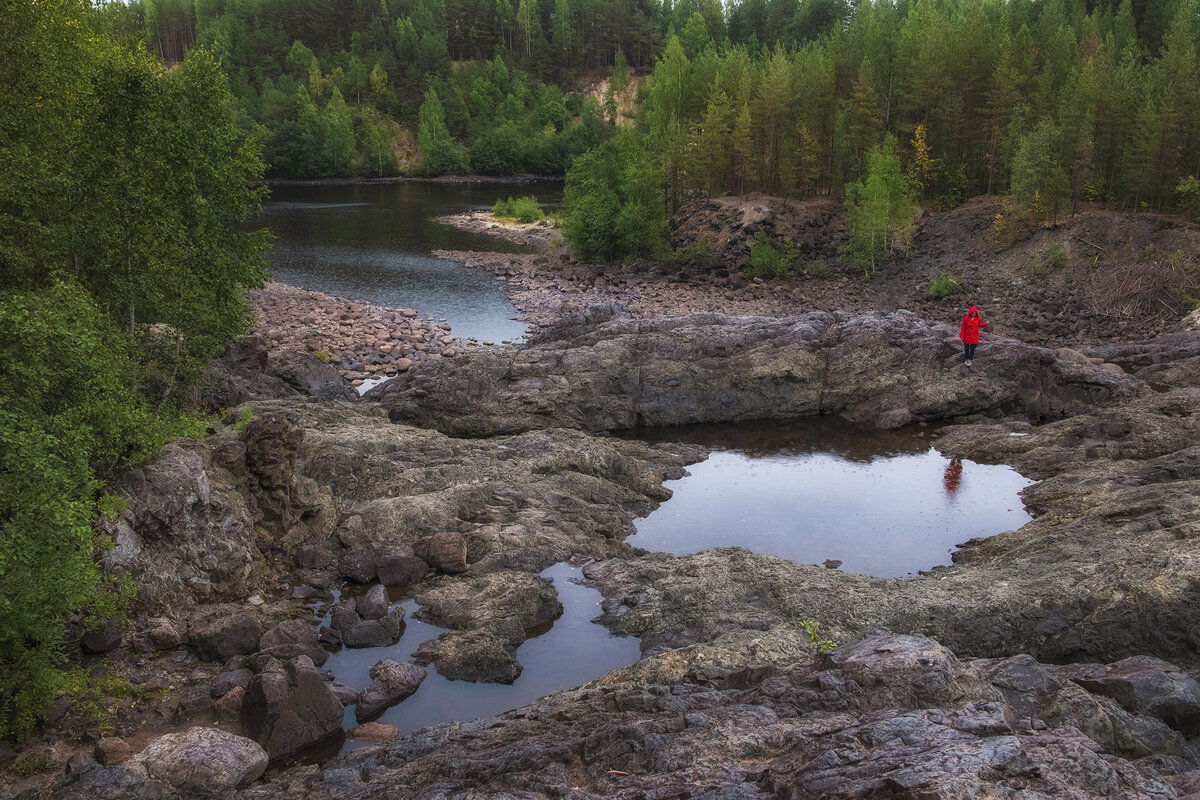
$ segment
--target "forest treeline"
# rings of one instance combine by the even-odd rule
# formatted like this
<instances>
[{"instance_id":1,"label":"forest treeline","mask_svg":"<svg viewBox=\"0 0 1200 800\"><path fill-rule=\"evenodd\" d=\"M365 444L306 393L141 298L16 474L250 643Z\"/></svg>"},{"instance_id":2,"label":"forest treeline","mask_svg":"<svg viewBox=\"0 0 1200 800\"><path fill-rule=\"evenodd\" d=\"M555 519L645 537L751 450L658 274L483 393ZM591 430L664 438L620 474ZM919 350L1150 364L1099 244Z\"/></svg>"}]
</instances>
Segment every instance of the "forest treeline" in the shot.
<instances>
[{"instance_id":1,"label":"forest treeline","mask_svg":"<svg viewBox=\"0 0 1200 800\"><path fill-rule=\"evenodd\" d=\"M1044 0L768 0L655 2L646 0L137 0L128 7L126 25L169 61L196 44L208 45L230 77L243 127L266 124L268 168L276 176L395 174L404 165L416 172L558 173L613 134L619 95L640 99L636 134L664 169L660 179L669 209L688 195L757 190L794 196L844 195L846 185L860 178L870 149L892 133L920 202L946 206L973 194L1010 191L1014 165L1033 165L1040 199L1049 204L1086 198L1138 208L1172 207L1182 178L1200 178L1200 35L1197 0ZM585 98L576 91L581 76L612 75L609 97ZM651 75L637 90L628 87L628 74Z\"/></svg>"},{"instance_id":2,"label":"forest treeline","mask_svg":"<svg viewBox=\"0 0 1200 800\"><path fill-rule=\"evenodd\" d=\"M758 190L787 197L833 196L847 199L852 219L893 220L868 235L852 227L851 238L877 239L901 228L902 209L917 203L943 208L984 192L1009 195L1005 214L997 219L997 233L1008 237L1085 199L1134 208L1200 210L1200 2L1187 0L1162 5L1144 4L1140 21L1127 0L1115 9L1057 0L1041 3L977 0L917 0L903 7L887 2L861 3L846 20L815 40L756 47L714 38L695 15L679 33L669 35L642 94L634 145L603 144L590 159L577 161L567 180L568 236L592 257L609 258L661 250L666 214L691 196ZM880 248L871 245L854 261L872 263ZM861 201L871 195L878 200L873 211L863 212ZM605 229L617 230L621 246L602 236ZM602 212L634 205L637 213ZM570 209L585 207L576 224ZM882 173L871 175L872 156ZM662 188L649 196L647 182Z\"/></svg>"},{"instance_id":3,"label":"forest treeline","mask_svg":"<svg viewBox=\"0 0 1200 800\"><path fill-rule=\"evenodd\" d=\"M134 587L113 574L100 575L96 560L112 544L96 533L99 516L120 517L124 503L104 491L104 479L114 468L135 463L155 453L168 436L198 430L184 410L208 359L248 327L244 290L264 280L266 232L247 229L264 195L260 137L241 130L225 76L210 53L199 48L168 69L141 41L122 34L120 9L96 10L83 0L0 0L0 210L0 737L21 733L31 725L54 692L78 677L65 664L64 636L118 615Z\"/></svg>"}]
</instances>

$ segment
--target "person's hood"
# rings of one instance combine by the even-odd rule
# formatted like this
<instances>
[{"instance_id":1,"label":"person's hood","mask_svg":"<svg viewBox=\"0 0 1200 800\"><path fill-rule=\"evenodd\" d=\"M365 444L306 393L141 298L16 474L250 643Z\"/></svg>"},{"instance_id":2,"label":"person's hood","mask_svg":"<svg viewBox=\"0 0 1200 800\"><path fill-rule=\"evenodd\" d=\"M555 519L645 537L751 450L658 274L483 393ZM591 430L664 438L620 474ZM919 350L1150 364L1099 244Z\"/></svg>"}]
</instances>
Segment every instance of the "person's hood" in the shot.
<instances>
[{"instance_id":1,"label":"person's hood","mask_svg":"<svg viewBox=\"0 0 1200 800\"><path fill-rule=\"evenodd\" d=\"M978 312L977 307L971 306L966 316L968 316L968 317L973 313L977 314L978 316Z\"/></svg>"}]
</instances>

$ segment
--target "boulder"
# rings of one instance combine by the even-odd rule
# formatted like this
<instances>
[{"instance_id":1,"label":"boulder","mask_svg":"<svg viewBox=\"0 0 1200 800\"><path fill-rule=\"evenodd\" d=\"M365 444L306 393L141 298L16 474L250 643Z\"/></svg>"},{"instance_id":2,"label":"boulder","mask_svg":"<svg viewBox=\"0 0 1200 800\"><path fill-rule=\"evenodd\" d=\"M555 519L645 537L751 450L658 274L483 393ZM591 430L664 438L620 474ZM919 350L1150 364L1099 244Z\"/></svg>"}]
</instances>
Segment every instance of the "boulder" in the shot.
<instances>
[{"instance_id":1,"label":"boulder","mask_svg":"<svg viewBox=\"0 0 1200 800\"><path fill-rule=\"evenodd\" d=\"M430 568L427 563L414 555L411 546L397 547L393 546L379 549L377 560L377 572L379 581L386 586L406 586L419 580L429 574Z\"/></svg>"},{"instance_id":2,"label":"boulder","mask_svg":"<svg viewBox=\"0 0 1200 800\"><path fill-rule=\"evenodd\" d=\"M100 654L109 652L115 649L122 643L122 632L121 627L117 621L111 620L99 626L84 633L80 640L80 644L84 652L91 654Z\"/></svg>"},{"instance_id":3,"label":"boulder","mask_svg":"<svg viewBox=\"0 0 1200 800\"><path fill-rule=\"evenodd\" d=\"M236 686L214 702L213 706L217 719L223 723L235 723L241 719L245 698L245 688Z\"/></svg>"},{"instance_id":4,"label":"boulder","mask_svg":"<svg viewBox=\"0 0 1200 800\"><path fill-rule=\"evenodd\" d=\"M441 532L419 539L413 546L414 555L434 569L451 574L457 574L467 570L466 554L466 541L462 534L455 532Z\"/></svg>"},{"instance_id":5,"label":"boulder","mask_svg":"<svg viewBox=\"0 0 1200 800\"><path fill-rule=\"evenodd\" d=\"M403 609L398 607L384 617L378 619L361 621L342 633L343 643L348 647L354 648L390 646L399 640L405 627Z\"/></svg>"},{"instance_id":6,"label":"boulder","mask_svg":"<svg viewBox=\"0 0 1200 800\"><path fill-rule=\"evenodd\" d=\"M340 522L335 532L338 539L344 547L351 549L368 546L370 542L362 516L354 513Z\"/></svg>"},{"instance_id":7,"label":"boulder","mask_svg":"<svg viewBox=\"0 0 1200 800\"><path fill-rule=\"evenodd\" d=\"M371 719L414 693L426 676L426 670L414 664L403 664L390 659L385 659L372 666L369 671L372 684L361 692L355 712L356 718L360 723Z\"/></svg>"},{"instance_id":8,"label":"boulder","mask_svg":"<svg viewBox=\"0 0 1200 800\"><path fill-rule=\"evenodd\" d=\"M131 638L130 645L140 652L150 652L175 649L183 643L183 638L175 624L165 617L154 617L146 620L137 627Z\"/></svg>"},{"instance_id":9,"label":"boulder","mask_svg":"<svg viewBox=\"0 0 1200 800\"><path fill-rule=\"evenodd\" d=\"M356 611L363 619L370 620L380 619L388 614L388 597L386 588L382 585L377 584L356 600Z\"/></svg>"},{"instance_id":10,"label":"boulder","mask_svg":"<svg viewBox=\"0 0 1200 800\"><path fill-rule=\"evenodd\" d=\"M133 754L133 749L125 740L117 737L103 737L96 744L94 751L96 762L105 766L120 764L128 760Z\"/></svg>"},{"instance_id":11,"label":"boulder","mask_svg":"<svg viewBox=\"0 0 1200 800\"><path fill-rule=\"evenodd\" d=\"M261 745L272 760L284 757L341 732L342 706L321 676L305 657L263 671L253 678L247 688L243 704L246 732Z\"/></svg>"},{"instance_id":12,"label":"boulder","mask_svg":"<svg viewBox=\"0 0 1200 800\"><path fill-rule=\"evenodd\" d=\"M54 787L52 796L57 800L163 800L167 795L162 784L142 771L124 766L108 766L94 765L70 773Z\"/></svg>"},{"instance_id":13,"label":"boulder","mask_svg":"<svg viewBox=\"0 0 1200 800\"><path fill-rule=\"evenodd\" d=\"M1089 691L1112 699L1129 712L1136 714L1157 717L1188 736L1200 734L1200 684L1189 674L1175 665L1151 656L1133 656L1105 666L1095 665L1068 666L1063 668L1064 674Z\"/></svg>"},{"instance_id":14,"label":"boulder","mask_svg":"<svg viewBox=\"0 0 1200 800\"><path fill-rule=\"evenodd\" d=\"M205 660L224 661L232 656L251 653L257 649L262 633L262 627L255 615L233 604L223 604L202 609L189 621L188 636L199 657Z\"/></svg>"},{"instance_id":15,"label":"boulder","mask_svg":"<svg viewBox=\"0 0 1200 800\"><path fill-rule=\"evenodd\" d=\"M253 674L250 669L238 669L225 671L216 676L210 683L210 696L215 700L220 698L234 688L246 688L252 678Z\"/></svg>"},{"instance_id":16,"label":"boulder","mask_svg":"<svg viewBox=\"0 0 1200 800\"><path fill-rule=\"evenodd\" d=\"M268 373L280 378L283 382L308 396L324 400L355 401L359 398L334 367L312 355L291 350L274 350L267 357L267 365Z\"/></svg>"},{"instance_id":17,"label":"boulder","mask_svg":"<svg viewBox=\"0 0 1200 800\"><path fill-rule=\"evenodd\" d=\"M255 780L263 774L268 764L268 753L255 741L212 728L195 727L181 733L168 734L158 738L127 763L129 767L142 769L153 778L173 787L197 786L211 792L227 791Z\"/></svg>"},{"instance_id":18,"label":"boulder","mask_svg":"<svg viewBox=\"0 0 1200 800\"><path fill-rule=\"evenodd\" d=\"M360 546L344 551L339 560L339 570L343 576L354 582L362 584L369 583L376 579L377 573L376 552L369 546Z\"/></svg>"},{"instance_id":19,"label":"boulder","mask_svg":"<svg viewBox=\"0 0 1200 800\"><path fill-rule=\"evenodd\" d=\"M258 643L258 656L268 656L281 661L296 658L302 655L309 657L317 667L324 664L329 655L319 644L316 626L309 621L297 619L283 621L264 633Z\"/></svg>"}]
</instances>

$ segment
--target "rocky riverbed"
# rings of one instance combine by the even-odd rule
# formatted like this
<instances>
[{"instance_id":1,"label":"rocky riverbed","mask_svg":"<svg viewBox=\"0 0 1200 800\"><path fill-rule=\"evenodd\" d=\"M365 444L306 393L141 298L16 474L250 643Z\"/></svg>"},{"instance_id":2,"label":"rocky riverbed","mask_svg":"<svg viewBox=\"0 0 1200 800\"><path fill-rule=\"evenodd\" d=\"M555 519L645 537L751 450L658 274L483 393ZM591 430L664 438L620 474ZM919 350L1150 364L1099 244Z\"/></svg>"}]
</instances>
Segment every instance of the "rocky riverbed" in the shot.
<instances>
[{"instance_id":1,"label":"rocky riverbed","mask_svg":"<svg viewBox=\"0 0 1200 800\"><path fill-rule=\"evenodd\" d=\"M473 339L463 340L452 334L447 319L421 318L415 309L387 308L272 282L266 288L249 292L250 311L257 321L250 333L261 337L270 352L295 352L311 354L334 367L352 386L360 386L365 380L396 375L408 369L416 361L429 358L451 358L470 348L486 345Z\"/></svg>"},{"instance_id":2,"label":"rocky riverbed","mask_svg":"<svg viewBox=\"0 0 1200 800\"><path fill-rule=\"evenodd\" d=\"M178 441L108 487L130 506L107 530L114 542L104 566L141 586L135 618L81 635L74 657L94 676L90 695L63 695L21 753L68 767L63 775L25 779L0 791L25 798L294 797L605 797L1186 798L1200 796L1200 636L1198 537L1200 522L1200 337L1180 319L1136 322L1167 335L1111 344L1081 324L1070 347L1037 345L1072 328L1068 319L998 330L970 371L962 365L953 327L914 311L855 307L753 316L714 313L653 315L654 306L609 303L560 314L595 297L570 290L585 268L567 261L559 284L539 272L528 295L561 300L526 346L419 350L434 321L279 291L274 320L310 303L329 310L298 335L268 322L214 367L204 401L224 410L203 442ZM949 421L936 444L947 455L1008 462L1036 481L1023 495L1034 520L1017 530L965 543L952 564L909 579L876 579L728 547L675 557L625 545L634 521L670 496L663 484L706 455L694 445L633 442L604 434L633 425L785 418L837 413L871 428ZM601 621L617 633L638 637L644 659L590 683L493 718L405 732L378 725L354 735L392 740L336 757L347 706L360 723L415 692L430 669L457 679L504 682L521 673L516 647L560 613L558 591L537 573L572 557L604 597ZM380 657L367 689L352 690L321 670L329 649L393 643L407 620L388 595L412 597L416 616L447 629L407 664ZM361 330L412 346L408 369L358 401L335 366L313 355L323 334L351 355ZM678 299L747 290L670 274L632 278ZM750 284L767 299L774 285Z\"/></svg>"}]
</instances>

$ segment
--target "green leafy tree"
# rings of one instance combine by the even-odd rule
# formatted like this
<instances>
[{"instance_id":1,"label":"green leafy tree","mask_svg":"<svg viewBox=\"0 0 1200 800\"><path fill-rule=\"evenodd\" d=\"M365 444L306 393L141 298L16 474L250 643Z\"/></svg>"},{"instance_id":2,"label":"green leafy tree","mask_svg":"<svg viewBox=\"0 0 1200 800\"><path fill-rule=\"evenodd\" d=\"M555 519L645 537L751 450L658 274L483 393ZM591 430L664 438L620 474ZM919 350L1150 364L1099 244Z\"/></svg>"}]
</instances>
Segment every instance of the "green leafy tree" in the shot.
<instances>
[{"instance_id":1,"label":"green leafy tree","mask_svg":"<svg viewBox=\"0 0 1200 800\"><path fill-rule=\"evenodd\" d=\"M418 146L421 156L421 171L427 175L452 174L462 174L466 172L468 164L466 150L452 138L446 126L443 108L436 92L431 88L425 95L425 101L420 108L418 130Z\"/></svg>"},{"instance_id":2,"label":"green leafy tree","mask_svg":"<svg viewBox=\"0 0 1200 800\"><path fill-rule=\"evenodd\" d=\"M848 230L847 254L853 264L863 269L868 276L879 258L889 253L897 244L897 237L902 235L910 228L913 218L913 207L908 197L908 186L901 171L898 142L890 133L882 142L868 153L866 175L859 181L846 186L846 211Z\"/></svg>"},{"instance_id":3,"label":"green leafy tree","mask_svg":"<svg viewBox=\"0 0 1200 800\"><path fill-rule=\"evenodd\" d=\"M1061 203L1068 196L1070 188L1066 172L1060 160L1061 130L1047 118L1038 121L1022 139L1014 157L1011 183L1013 196L1036 216L1050 214L1055 221Z\"/></svg>"},{"instance_id":4,"label":"green leafy tree","mask_svg":"<svg viewBox=\"0 0 1200 800\"><path fill-rule=\"evenodd\" d=\"M67 617L80 611L92 624L120 611L130 588L100 573L95 560L105 545L95 532L107 471L150 456L169 434L183 432L175 409L207 359L246 327L244 289L262 282L265 233L245 230L263 198L259 136L246 136L238 126L227 80L208 51L194 49L180 66L167 70L144 50L108 33L101 12L78 0L18 0L6 4L0 44L0 108L0 356L0 736L19 734L33 722L64 677L62 639Z\"/></svg>"},{"instance_id":5,"label":"green leafy tree","mask_svg":"<svg viewBox=\"0 0 1200 800\"><path fill-rule=\"evenodd\" d=\"M355 139L351 112L340 91L334 86L330 99L323 112L324 132L324 141L330 170L336 174L346 174L350 169L355 147Z\"/></svg>"},{"instance_id":6,"label":"green leafy tree","mask_svg":"<svg viewBox=\"0 0 1200 800\"><path fill-rule=\"evenodd\" d=\"M630 132L622 131L598 148L577 157L567 175L564 193L563 233L581 258L607 262L615 259L655 253L664 247L666 230L666 212L660 189L661 181L655 161Z\"/></svg>"}]
</instances>

